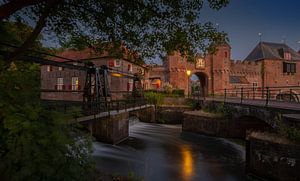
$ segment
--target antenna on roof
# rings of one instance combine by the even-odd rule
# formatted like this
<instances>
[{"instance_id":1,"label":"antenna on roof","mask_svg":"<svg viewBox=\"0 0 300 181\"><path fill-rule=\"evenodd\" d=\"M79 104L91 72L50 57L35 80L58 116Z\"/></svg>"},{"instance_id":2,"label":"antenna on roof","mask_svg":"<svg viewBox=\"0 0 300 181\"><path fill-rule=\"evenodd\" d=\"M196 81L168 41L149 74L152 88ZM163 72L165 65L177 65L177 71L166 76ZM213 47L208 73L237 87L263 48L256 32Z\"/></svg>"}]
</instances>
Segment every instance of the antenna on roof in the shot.
<instances>
[{"instance_id":1,"label":"antenna on roof","mask_svg":"<svg viewBox=\"0 0 300 181\"><path fill-rule=\"evenodd\" d=\"M261 43L262 39L262 33L260 32L258 33L259 37L259 40Z\"/></svg>"},{"instance_id":2,"label":"antenna on roof","mask_svg":"<svg viewBox=\"0 0 300 181\"><path fill-rule=\"evenodd\" d=\"M286 44L286 36L284 36L286 35L282 36L282 38L281 42L285 44Z\"/></svg>"},{"instance_id":3,"label":"antenna on roof","mask_svg":"<svg viewBox=\"0 0 300 181\"><path fill-rule=\"evenodd\" d=\"M219 23L216 23L216 28L218 32L219 30Z\"/></svg>"}]
</instances>

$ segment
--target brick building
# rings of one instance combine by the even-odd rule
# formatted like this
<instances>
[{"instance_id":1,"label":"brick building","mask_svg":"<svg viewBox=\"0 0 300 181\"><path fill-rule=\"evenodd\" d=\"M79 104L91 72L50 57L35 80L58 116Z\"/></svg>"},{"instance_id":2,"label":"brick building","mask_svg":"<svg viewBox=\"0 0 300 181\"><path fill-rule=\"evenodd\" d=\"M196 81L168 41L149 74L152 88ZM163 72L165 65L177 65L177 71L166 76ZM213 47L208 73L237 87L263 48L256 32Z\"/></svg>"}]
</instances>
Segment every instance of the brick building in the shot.
<instances>
[{"instance_id":1,"label":"brick building","mask_svg":"<svg viewBox=\"0 0 300 181\"><path fill-rule=\"evenodd\" d=\"M41 98L44 100L53 100L76 101L83 101L83 91L85 83L86 76L86 72L83 70L79 70L60 67L48 65L41 65L41 88L43 91L41 94ZM143 75L145 71L145 67L134 63L134 59L129 59L128 56L123 56L126 57L121 59L111 56L109 56L107 52L100 55L92 50L91 49L87 49L79 51L69 49L56 55L58 56L70 59L77 60L75 61L69 61L64 59L58 58L53 58L54 61L67 63L75 65L84 65L84 63L88 61L93 63L97 67L104 65L108 66L108 67L118 71L130 74L134 74ZM112 94L112 99L120 99L129 94L130 94L133 88L133 79L124 77L120 74L108 74L108 82L110 90Z\"/></svg>"},{"instance_id":2,"label":"brick building","mask_svg":"<svg viewBox=\"0 0 300 181\"><path fill-rule=\"evenodd\" d=\"M218 47L218 51L214 54L209 54L205 56L198 56L196 63L190 63L185 60L177 53L175 53L166 57L162 66L154 66L150 68L148 80L156 80L161 85L156 87L161 90L165 83L169 83L176 89L184 89L186 94L191 91L190 87L191 83L187 73L187 69L198 77L202 95L215 94L223 94L225 89L249 88L252 87L262 89L268 87L291 86L299 86L300 82L300 72L296 70L300 65L300 54L289 47L285 44L264 42L260 42L247 57L244 61L235 61L231 59L231 47L227 44ZM299 100L299 93L297 90L293 90L294 95L293 99ZM284 93L285 89L278 89L278 92L273 92L273 96ZM152 81L152 85L156 81ZM153 88L154 86L149 86Z\"/></svg>"},{"instance_id":3,"label":"brick building","mask_svg":"<svg viewBox=\"0 0 300 181\"><path fill-rule=\"evenodd\" d=\"M224 89L254 88L263 90L267 87L300 86L300 72L296 70L300 65L300 54L289 47L285 44L264 42L260 42L247 57L244 61L235 61L231 59L231 47L227 44L218 47L217 53L212 54L208 54L204 56L198 55L195 63L188 62L177 53L167 56L163 62L163 65L151 65L141 66L126 58L118 59L110 56L106 53L99 55L88 48L82 51L68 50L60 53L59 56L77 60L79 61L69 63L76 64L82 64L86 61L90 61L94 63L97 68L102 65L106 65L117 70L133 74L137 73L143 77L142 81L144 89L153 89L162 90L166 83L171 84L174 89L181 89L185 91L185 94L191 93L191 87L192 83L187 74L188 70L199 78L198 84L200 84L200 94L204 95L215 94L213 95L224 94ZM82 101L83 92L68 92L64 90L72 91L83 90L86 72L78 70L64 69L60 67L54 67L45 65L41 67L42 89L54 89L58 91L54 92L42 92L41 99L52 100ZM120 99L132 91L133 83L132 79L124 77L122 78L110 75L108 79L113 99ZM289 92L294 94L293 100L299 101L300 91L296 89ZM277 92L273 92L272 96L284 95L287 89L277 89ZM56 58L55 61L67 61ZM262 91L261 95L265 95Z\"/></svg>"}]
</instances>

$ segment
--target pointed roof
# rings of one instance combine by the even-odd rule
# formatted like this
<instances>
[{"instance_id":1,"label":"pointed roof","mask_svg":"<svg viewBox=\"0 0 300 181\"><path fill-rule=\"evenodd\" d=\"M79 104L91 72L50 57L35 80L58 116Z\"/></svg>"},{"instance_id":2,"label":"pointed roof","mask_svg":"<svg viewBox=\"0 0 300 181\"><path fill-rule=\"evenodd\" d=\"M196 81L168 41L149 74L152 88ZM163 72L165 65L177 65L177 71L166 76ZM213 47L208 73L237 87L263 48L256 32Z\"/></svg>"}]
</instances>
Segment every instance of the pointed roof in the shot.
<instances>
[{"instance_id":1,"label":"pointed roof","mask_svg":"<svg viewBox=\"0 0 300 181\"><path fill-rule=\"evenodd\" d=\"M291 60L296 60L300 61L300 54L285 44L283 43L278 43L264 42L260 42L252 51L246 58L245 61L255 61L265 59L279 59L284 60L283 55L281 55L281 51L287 52L291 53Z\"/></svg>"}]
</instances>

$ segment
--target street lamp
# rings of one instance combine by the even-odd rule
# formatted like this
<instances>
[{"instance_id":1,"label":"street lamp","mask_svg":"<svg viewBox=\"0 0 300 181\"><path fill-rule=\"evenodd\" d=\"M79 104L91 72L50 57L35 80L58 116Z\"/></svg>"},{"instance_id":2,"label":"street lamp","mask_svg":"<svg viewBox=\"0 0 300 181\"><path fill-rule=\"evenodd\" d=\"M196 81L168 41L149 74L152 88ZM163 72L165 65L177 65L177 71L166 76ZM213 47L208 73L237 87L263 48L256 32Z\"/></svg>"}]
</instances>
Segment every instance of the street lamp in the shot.
<instances>
[{"instance_id":1,"label":"street lamp","mask_svg":"<svg viewBox=\"0 0 300 181\"><path fill-rule=\"evenodd\" d=\"M190 82L189 78L191 74L191 70L186 70L186 72L188 79L188 98L189 96L189 80Z\"/></svg>"}]
</instances>

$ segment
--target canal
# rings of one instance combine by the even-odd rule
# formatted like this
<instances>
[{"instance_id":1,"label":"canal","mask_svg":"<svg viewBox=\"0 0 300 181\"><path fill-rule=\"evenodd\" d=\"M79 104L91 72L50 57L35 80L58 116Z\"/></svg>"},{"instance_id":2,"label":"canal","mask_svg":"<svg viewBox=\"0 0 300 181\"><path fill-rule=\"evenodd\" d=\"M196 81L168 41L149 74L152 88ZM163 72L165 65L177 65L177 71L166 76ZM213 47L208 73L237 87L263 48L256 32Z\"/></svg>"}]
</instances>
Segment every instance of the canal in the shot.
<instances>
[{"instance_id":1,"label":"canal","mask_svg":"<svg viewBox=\"0 0 300 181\"><path fill-rule=\"evenodd\" d=\"M131 173L140 178L147 181L159 181L176 180L180 181L199 180L244 180L245 153L244 148L231 142L221 138L217 138L181 132L181 125L164 125L144 123L138 122L130 127L130 138L117 145L111 145L98 142L93 142L93 155L98 169L106 173L126 176Z\"/></svg>"}]
</instances>

